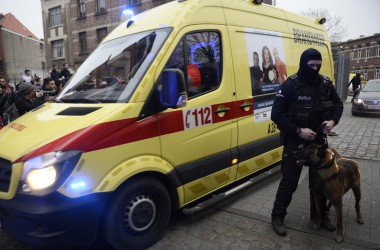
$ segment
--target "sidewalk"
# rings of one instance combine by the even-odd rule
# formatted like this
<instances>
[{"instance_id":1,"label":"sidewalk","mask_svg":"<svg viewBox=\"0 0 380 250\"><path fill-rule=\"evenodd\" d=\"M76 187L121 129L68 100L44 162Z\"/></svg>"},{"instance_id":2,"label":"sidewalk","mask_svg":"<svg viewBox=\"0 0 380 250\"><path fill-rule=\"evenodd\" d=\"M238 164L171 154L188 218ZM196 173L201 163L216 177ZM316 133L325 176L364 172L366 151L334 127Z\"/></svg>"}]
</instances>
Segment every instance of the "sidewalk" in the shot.
<instances>
[{"instance_id":1,"label":"sidewalk","mask_svg":"<svg viewBox=\"0 0 380 250\"><path fill-rule=\"evenodd\" d=\"M234 249L238 250L249 249L350 249L380 249L380 207L379 162L360 160L362 179L362 196L361 209L365 225L357 225L352 191L348 192L344 197L343 218L345 239L343 243L336 243L334 233L323 230L314 230L312 223L309 219L309 194L307 172L307 167L303 172L304 177L293 197L285 222L289 233L284 237L277 236L272 230L270 222L270 214L273 204L275 195L280 178L279 168L275 169L264 178L258 179L257 183L240 193L204 211L192 216L179 215L169 227L163 239L154 245L150 250L187 249ZM335 212L333 207L329 214L331 219L335 219Z\"/></svg>"},{"instance_id":2,"label":"sidewalk","mask_svg":"<svg viewBox=\"0 0 380 250\"><path fill-rule=\"evenodd\" d=\"M333 129L339 136L329 137L329 144L337 149L343 155L357 160L360 167L362 190L361 210L363 215L364 225L357 224L354 204L355 200L351 190L344 196L343 207L344 243L336 243L334 233L323 230L314 230L309 215L308 167L304 167L297 190L294 194L285 219L285 224L288 229L288 235L284 237L277 236L272 230L270 222L270 215L281 174L278 167L258 176L256 184L210 208L192 216L185 216L181 215L171 223L163 239L150 248L151 250L184 249L234 249L238 250L249 249L364 249L380 249L380 119L368 117L353 117L350 112L351 104L345 101L345 111L340 123ZM335 220L335 212L333 207L330 211L330 219Z\"/></svg>"}]
</instances>

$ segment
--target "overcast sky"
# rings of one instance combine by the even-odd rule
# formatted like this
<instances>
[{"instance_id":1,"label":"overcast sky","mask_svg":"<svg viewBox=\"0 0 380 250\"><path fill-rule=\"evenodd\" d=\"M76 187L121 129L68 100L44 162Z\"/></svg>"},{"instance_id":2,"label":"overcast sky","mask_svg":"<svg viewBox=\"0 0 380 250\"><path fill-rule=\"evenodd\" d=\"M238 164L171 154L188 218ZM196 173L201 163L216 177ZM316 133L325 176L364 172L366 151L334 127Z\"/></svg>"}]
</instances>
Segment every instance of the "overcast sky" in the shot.
<instances>
[{"instance_id":1,"label":"overcast sky","mask_svg":"<svg viewBox=\"0 0 380 250\"><path fill-rule=\"evenodd\" d=\"M310 8L318 9L321 8L326 8L329 12L331 16L337 15L342 17L348 28L348 36L343 39L345 40L359 38L360 35L370 36L376 33L380 33L380 0L299 0L272 0L277 2L277 6L300 14L302 10L306 10ZM33 33L39 38L43 38L43 31L40 0L0 0L0 12L6 13L11 12L18 19Z\"/></svg>"},{"instance_id":2,"label":"overcast sky","mask_svg":"<svg viewBox=\"0 0 380 250\"><path fill-rule=\"evenodd\" d=\"M310 8L315 9L320 9L322 8L327 9L331 16L341 16L343 20L347 25L348 35L344 40L360 38L360 35L370 36L376 33L380 33L380 0L306 0L271 0L276 2L277 6L297 13L307 10Z\"/></svg>"},{"instance_id":3,"label":"overcast sky","mask_svg":"<svg viewBox=\"0 0 380 250\"><path fill-rule=\"evenodd\" d=\"M43 28L42 19L41 0L0 0L0 12L6 14L10 12L27 28L35 35L39 38L43 38Z\"/></svg>"}]
</instances>

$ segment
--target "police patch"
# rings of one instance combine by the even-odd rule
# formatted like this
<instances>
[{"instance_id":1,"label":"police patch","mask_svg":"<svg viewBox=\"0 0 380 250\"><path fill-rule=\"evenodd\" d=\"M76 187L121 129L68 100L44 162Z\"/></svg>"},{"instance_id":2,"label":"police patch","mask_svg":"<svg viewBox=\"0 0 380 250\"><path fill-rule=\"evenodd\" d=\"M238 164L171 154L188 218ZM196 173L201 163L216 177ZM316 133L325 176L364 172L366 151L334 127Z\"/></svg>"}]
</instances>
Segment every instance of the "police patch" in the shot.
<instances>
[{"instance_id":1,"label":"police patch","mask_svg":"<svg viewBox=\"0 0 380 250\"><path fill-rule=\"evenodd\" d=\"M284 98L284 95L282 94L282 90L278 90L277 95L276 93L276 97L280 97Z\"/></svg>"}]
</instances>

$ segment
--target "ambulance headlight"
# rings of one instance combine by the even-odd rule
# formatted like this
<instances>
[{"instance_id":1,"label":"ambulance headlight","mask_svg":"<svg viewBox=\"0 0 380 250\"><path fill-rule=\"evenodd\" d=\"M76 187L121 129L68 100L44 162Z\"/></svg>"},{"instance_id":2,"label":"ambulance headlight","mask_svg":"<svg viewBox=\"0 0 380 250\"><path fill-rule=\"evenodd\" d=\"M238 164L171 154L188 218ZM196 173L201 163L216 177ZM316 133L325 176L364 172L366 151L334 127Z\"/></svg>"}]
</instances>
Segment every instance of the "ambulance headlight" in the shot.
<instances>
[{"instance_id":1,"label":"ambulance headlight","mask_svg":"<svg viewBox=\"0 0 380 250\"><path fill-rule=\"evenodd\" d=\"M29 189L36 190L41 190L47 188L51 186L55 183L57 176L57 171L54 166L49 166L49 167L38 169L31 169L26 177L26 182Z\"/></svg>"},{"instance_id":2,"label":"ambulance headlight","mask_svg":"<svg viewBox=\"0 0 380 250\"><path fill-rule=\"evenodd\" d=\"M38 195L43 195L51 192L55 190L63 184L76 166L81 156L82 151L64 151L52 152L32 158L26 161L23 166L23 172L21 180L20 192L25 194Z\"/></svg>"}]
</instances>

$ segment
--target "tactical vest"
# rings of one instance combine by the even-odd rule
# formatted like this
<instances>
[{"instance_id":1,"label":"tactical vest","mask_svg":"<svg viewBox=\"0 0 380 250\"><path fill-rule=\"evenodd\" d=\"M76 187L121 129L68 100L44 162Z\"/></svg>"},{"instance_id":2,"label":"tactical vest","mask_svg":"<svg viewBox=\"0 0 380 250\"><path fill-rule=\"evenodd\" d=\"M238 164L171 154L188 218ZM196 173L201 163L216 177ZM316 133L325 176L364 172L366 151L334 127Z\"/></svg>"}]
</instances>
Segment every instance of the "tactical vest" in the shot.
<instances>
[{"instance_id":1,"label":"tactical vest","mask_svg":"<svg viewBox=\"0 0 380 250\"><path fill-rule=\"evenodd\" d=\"M332 110L334 105L331 98L331 94L332 84L331 80L327 77L320 75L319 76L322 83L318 88L313 88L305 84L299 80L297 74L288 77L296 91L296 101L291 102L288 110L288 114L289 119L302 128L310 128L316 131L322 123L323 121L331 119Z\"/></svg>"}]
</instances>

